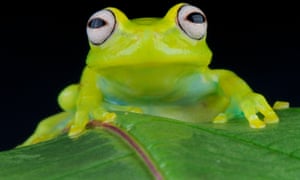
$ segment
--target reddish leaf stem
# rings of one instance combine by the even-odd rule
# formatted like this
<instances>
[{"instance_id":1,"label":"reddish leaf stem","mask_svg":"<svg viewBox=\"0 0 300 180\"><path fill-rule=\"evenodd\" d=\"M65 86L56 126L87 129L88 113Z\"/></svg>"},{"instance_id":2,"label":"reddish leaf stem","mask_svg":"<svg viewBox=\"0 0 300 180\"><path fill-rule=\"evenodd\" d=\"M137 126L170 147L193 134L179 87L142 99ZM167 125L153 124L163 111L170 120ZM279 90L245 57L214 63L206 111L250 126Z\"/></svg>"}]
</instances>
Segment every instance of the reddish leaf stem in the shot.
<instances>
[{"instance_id":1,"label":"reddish leaf stem","mask_svg":"<svg viewBox=\"0 0 300 180\"><path fill-rule=\"evenodd\" d=\"M163 178L161 174L158 170L155 165L152 161L151 159L143 149L134 139L121 129L118 127L108 123L104 123L97 121L91 121L88 126L93 127L99 126L104 128L116 134L122 138L125 141L134 149L144 162L149 169L150 171L156 179L157 180L162 180Z\"/></svg>"}]
</instances>

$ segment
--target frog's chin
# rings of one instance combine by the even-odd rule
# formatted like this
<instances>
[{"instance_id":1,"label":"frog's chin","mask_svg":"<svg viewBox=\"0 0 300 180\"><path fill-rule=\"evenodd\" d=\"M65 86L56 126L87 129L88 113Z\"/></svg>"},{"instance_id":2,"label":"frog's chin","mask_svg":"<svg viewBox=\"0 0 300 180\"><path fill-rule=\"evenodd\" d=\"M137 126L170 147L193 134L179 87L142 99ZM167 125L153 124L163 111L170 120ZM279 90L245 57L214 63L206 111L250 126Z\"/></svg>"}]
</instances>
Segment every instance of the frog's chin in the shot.
<instances>
[{"instance_id":1,"label":"frog's chin","mask_svg":"<svg viewBox=\"0 0 300 180\"><path fill-rule=\"evenodd\" d=\"M150 66L149 64L146 66L123 66L106 68L97 70L98 73L103 80L108 83L116 83L126 89L141 89L141 86L149 92L152 90L157 92L157 89L160 89L163 94L177 85L178 82L182 80L193 76L201 73L201 68L197 66L192 65L174 64L168 66L154 65ZM145 90L140 90L143 92Z\"/></svg>"},{"instance_id":2,"label":"frog's chin","mask_svg":"<svg viewBox=\"0 0 300 180\"><path fill-rule=\"evenodd\" d=\"M122 93L127 93L128 96L133 97L151 97L154 99L166 97L170 95L176 91L180 91L187 83L193 81L197 75L201 74L201 68L191 65L174 64L167 66L150 65L144 66L125 66L113 67L102 69L98 69L99 78L98 80L100 87L105 88L101 90L106 91L105 87L109 87L111 91Z\"/></svg>"}]
</instances>

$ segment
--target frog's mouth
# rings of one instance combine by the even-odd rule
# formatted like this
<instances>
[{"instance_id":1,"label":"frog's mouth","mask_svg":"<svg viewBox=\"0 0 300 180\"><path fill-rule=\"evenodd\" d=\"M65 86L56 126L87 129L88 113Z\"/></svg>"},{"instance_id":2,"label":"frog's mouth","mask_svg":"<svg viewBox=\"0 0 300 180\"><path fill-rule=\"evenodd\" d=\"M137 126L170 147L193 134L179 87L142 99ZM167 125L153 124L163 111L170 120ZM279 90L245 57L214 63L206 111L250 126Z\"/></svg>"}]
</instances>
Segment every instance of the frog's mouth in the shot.
<instances>
[{"instance_id":1,"label":"frog's mouth","mask_svg":"<svg viewBox=\"0 0 300 180\"><path fill-rule=\"evenodd\" d=\"M100 73L116 69L120 70L120 71L132 69L141 69L147 71L147 72L156 69L162 71L161 73L167 69L174 69L174 71L181 71L181 68L189 68L193 69L198 68L198 69L205 68L210 64L212 53L208 50L201 50L197 51L188 49L164 47L156 47L155 44L147 46L142 44L146 43L139 42L140 46L136 45L132 48L127 47L120 51L116 52L112 50L115 54L111 53L106 55L105 52L101 54L97 52L90 52L87 59L87 64L90 68L95 70Z\"/></svg>"},{"instance_id":2,"label":"frog's mouth","mask_svg":"<svg viewBox=\"0 0 300 180\"><path fill-rule=\"evenodd\" d=\"M172 86L179 80L192 74L198 73L202 70L200 67L193 64L179 64L165 65L145 64L143 65L117 66L102 68L97 70L99 75L106 79L119 82L121 84L127 84L129 83L138 85L147 83L151 84L156 83L156 85L163 87Z\"/></svg>"},{"instance_id":3,"label":"frog's mouth","mask_svg":"<svg viewBox=\"0 0 300 180\"><path fill-rule=\"evenodd\" d=\"M168 73L173 72L177 72L186 71L187 69L191 69L195 70L196 69L200 70L207 67L209 63L208 61L201 61L194 59L187 59L189 58L181 60L181 59L177 60L167 61L149 60L145 60L141 61L129 59L125 59L122 61L108 62L110 61L104 62L106 61L98 61L97 64L88 64L89 67L94 70L100 74L118 71L122 72L127 71L129 72L141 70L141 74L149 73L153 71L158 71L158 73L164 73L166 70Z\"/></svg>"}]
</instances>

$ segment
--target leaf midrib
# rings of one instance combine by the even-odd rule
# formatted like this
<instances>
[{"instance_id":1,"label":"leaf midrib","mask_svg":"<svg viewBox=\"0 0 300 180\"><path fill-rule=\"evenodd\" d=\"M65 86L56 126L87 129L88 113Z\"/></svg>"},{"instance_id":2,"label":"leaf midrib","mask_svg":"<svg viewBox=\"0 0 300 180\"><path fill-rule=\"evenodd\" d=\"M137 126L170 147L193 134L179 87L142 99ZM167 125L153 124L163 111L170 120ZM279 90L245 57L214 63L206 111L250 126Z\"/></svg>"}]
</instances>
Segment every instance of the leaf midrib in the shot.
<instances>
[{"instance_id":1,"label":"leaf midrib","mask_svg":"<svg viewBox=\"0 0 300 180\"><path fill-rule=\"evenodd\" d=\"M149 154L141 145L137 143L136 139L135 139L131 136L125 131L119 127L112 124L103 122L95 121L91 121L89 124L89 126L94 127L101 127L106 130L112 133L120 138L127 143L127 145L131 147L136 153L140 158L156 180L162 180L163 178L162 174L159 170L158 167L153 161Z\"/></svg>"}]
</instances>

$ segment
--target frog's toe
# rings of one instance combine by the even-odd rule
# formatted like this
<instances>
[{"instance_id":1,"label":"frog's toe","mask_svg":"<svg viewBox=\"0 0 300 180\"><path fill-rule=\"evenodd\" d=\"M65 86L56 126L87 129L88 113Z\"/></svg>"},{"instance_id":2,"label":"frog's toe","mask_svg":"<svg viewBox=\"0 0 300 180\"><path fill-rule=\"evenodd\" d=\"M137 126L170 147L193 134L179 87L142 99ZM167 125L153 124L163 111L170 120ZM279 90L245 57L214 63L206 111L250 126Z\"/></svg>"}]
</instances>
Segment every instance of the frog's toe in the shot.
<instances>
[{"instance_id":1,"label":"frog's toe","mask_svg":"<svg viewBox=\"0 0 300 180\"><path fill-rule=\"evenodd\" d=\"M276 101L273 106L273 109L277 110L288 109L290 106L289 102L285 101Z\"/></svg>"},{"instance_id":2,"label":"frog's toe","mask_svg":"<svg viewBox=\"0 0 300 180\"><path fill-rule=\"evenodd\" d=\"M86 128L87 122L85 123L77 123L76 125L76 123L70 126L68 134L69 137L74 138L78 137L80 135L84 132Z\"/></svg>"},{"instance_id":3,"label":"frog's toe","mask_svg":"<svg viewBox=\"0 0 300 180\"><path fill-rule=\"evenodd\" d=\"M219 124L220 123L226 123L228 119L226 114L225 113L221 113L215 117L213 121L213 123Z\"/></svg>"},{"instance_id":4,"label":"frog's toe","mask_svg":"<svg viewBox=\"0 0 300 180\"><path fill-rule=\"evenodd\" d=\"M135 107L129 107L128 110L130 112L137 113L141 113L139 114L143 113L143 110L141 108Z\"/></svg>"},{"instance_id":5,"label":"frog's toe","mask_svg":"<svg viewBox=\"0 0 300 180\"><path fill-rule=\"evenodd\" d=\"M277 113L271 112L267 114L267 116L266 114L264 118L264 122L269 124L278 123L279 121L279 119L277 115L275 114Z\"/></svg>"},{"instance_id":6,"label":"frog's toe","mask_svg":"<svg viewBox=\"0 0 300 180\"><path fill-rule=\"evenodd\" d=\"M105 122L113 122L116 118L116 114L112 112L103 111L103 109L98 109L94 111L93 114L94 118L93 116L93 120Z\"/></svg>"},{"instance_id":7,"label":"frog's toe","mask_svg":"<svg viewBox=\"0 0 300 180\"><path fill-rule=\"evenodd\" d=\"M89 120L88 112L84 111L80 111L76 112L73 122L72 120L69 125L70 127L68 134L71 138L79 136L84 131Z\"/></svg>"},{"instance_id":8,"label":"frog's toe","mask_svg":"<svg viewBox=\"0 0 300 180\"><path fill-rule=\"evenodd\" d=\"M116 118L116 114L111 112L106 112L102 115L102 119L100 119L100 121L107 122L114 122Z\"/></svg>"},{"instance_id":9,"label":"frog's toe","mask_svg":"<svg viewBox=\"0 0 300 180\"><path fill-rule=\"evenodd\" d=\"M254 118L249 120L249 124L251 128L259 129L260 128L265 128L266 126L266 124L257 117Z\"/></svg>"},{"instance_id":10,"label":"frog's toe","mask_svg":"<svg viewBox=\"0 0 300 180\"><path fill-rule=\"evenodd\" d=\"M84 126L82 129L82 127L74 125L72 125L68 133L68 136L72 138L76 138L77 137L84 132L85 128Z\"/></svg>"}]
</instances>

